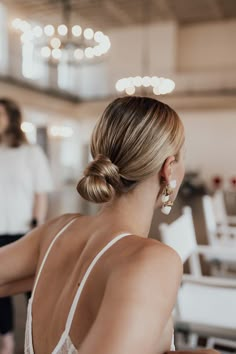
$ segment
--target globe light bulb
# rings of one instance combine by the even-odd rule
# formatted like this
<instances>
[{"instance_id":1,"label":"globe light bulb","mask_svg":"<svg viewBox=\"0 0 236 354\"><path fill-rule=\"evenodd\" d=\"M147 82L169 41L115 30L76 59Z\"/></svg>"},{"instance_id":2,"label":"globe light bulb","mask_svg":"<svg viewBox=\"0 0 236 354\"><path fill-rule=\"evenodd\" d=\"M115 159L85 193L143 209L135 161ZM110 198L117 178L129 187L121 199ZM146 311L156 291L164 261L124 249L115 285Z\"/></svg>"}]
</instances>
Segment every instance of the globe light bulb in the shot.
<instances>
[{"instance_id":1,"label":"globe light bulb","mask_svg":"<svg viewBox=\"0 0 236 354\"><path fill-rule=\"evenodd\" d=\"M151 85L151 81L150 77L146 76L144 78L143 76L142 83L144 87L149 87Z\"/></svg>"},{"instance_id":2,"label":"globe light bulb","mask_svg":"<svg viewBox=\"0 0 236 354\"><path fill-rule=\"evenodd\" d=\"M72 32L73 36L78 37L82 34L82 28L78 25L74 25L72 28Z\"/></svg>"},{"instance_id":3,"label":"globe light bulb","mask_svg":"<svg viewBox=\"0 0 236 354\"><path fill-rule=\"evenodd\" d=\"M84 57L84 51L81 49L79 48L74 51L74 55L75 59L80 60L82 60Z\"/></svg>"},{"instance_id":4,"label":"globe light bulb","mask_svg":"<svg viewBox=\"0 0 236 354\"><path fill-rule=\"evenodd\" d=\"M55 37L51 39L50 43L52 47L52 48L56 49L60 47L61 45L61 40L59 38Z\"/></svg>"},{"instance_id":5,"label":"globe light bulb","mask_svg":"<svg viewBox=\"0 0 236 354\"><path fill-rule=\"evenodd\" d=\"M59 34L59 35L64 36L68 33L68 29L66 25L62 24L60 25L59 25L57 29Z\"/></svg>"},{"instance_id":6,"label":"globe light bulb","mask_svg":"<svg viewBox=\"0 0 236 354\"><path fill-rule=\"evenodd\" d=\"M136 76L133 81L134 81L134 85L137 87L140 87L142 84L142 80L141 76Z\"/></svg>"},{"instance_id":7,"label":"globe light bulb","mask_svg":"<svg viewBox=\"0 0 236 354\"><path fill-rule=\"evenodd\" d=\"M62 54L61 50L59 49L53 49L52 52L52 57L57 60L61 58Z\"/></svg>"},{"instance_id":8,"label":"globe light bulb","mask_svg":"<svg viewBox=\"0 0 236 354\"><path fill-rule=\"evenodd\" d=\"M99 57L100 56L102 55L102 51L99 45L95 46L93 49L94 55Z\"/></svg>"},{"instance_id":9,"label":"globe light bulb","mask_svg":"<svg viewBox=\"0 0 236 354\"><path fill-rule=\"evenodd\" d=\"M126 90L125 90L128 95L133 95L135 92L135 87L131 86L129 87L127 87Z\"/></svg>"},{"instance_id":10,"label":"globe light bulb","mask_svg":"<svg viewBox=\"0 0 236 354\"><path fill-rule=\"evenodd\" d=\"M94 31L90 28L86 28L84 31L84 35L85 39L90 40L92 39L94 35Z\"/></svg>"},{"instance_id":11,"label":"globe light bulb","mask_svg":"<svg viewBox=\"0 0 236 354\"><path fill-rule=\"evenodd\" d=\"M102 42L104 36L103 32L99 31L98 31L96 32L95 32L94 36L94 40L99 43Z\"/></svg>"},{"instance_id":12,"label":"globe light bulb","mask_svg":"<svg viewBox=\"0 0 236 354\"><path fill-rule=\"evenodd\" d=\"M85 56L90 59L94 57L94 55L93 48L89 47L88 46L85 50Z\"/></svg>"},{"instance_id":13,"label":"globe light bulb","mask_svg":"<svg viewBox=\"0 0 236 354\"><path fill-rule=\"evenodd\" d=\"M124 89L124 82L123 84L122 80L118 80L116 84L116 89L119 93L120 92L124 91L125 87Z\"/></svg>"},{"instance_id":14,"label":"globe light bulb","mask_svg":"<svg viewBox=\"0 0 236 354\"><path fill-rule=\"evenodd\" d=\"M159 87L158 86L153 88L153 93L156 95L160 95Z\"/></svg>"},{"instance_id":15,"label":"globe light bulb","mask_svg":"<svg viewBox=\"0 0 236 354\"><path fill-rule=\"evenodd\" d=\"M53 26L54 25L47 25L44 27L44 31L45 35L50 37L51 36L54 34L55 30Z\"/></svg>"}]
</instances>

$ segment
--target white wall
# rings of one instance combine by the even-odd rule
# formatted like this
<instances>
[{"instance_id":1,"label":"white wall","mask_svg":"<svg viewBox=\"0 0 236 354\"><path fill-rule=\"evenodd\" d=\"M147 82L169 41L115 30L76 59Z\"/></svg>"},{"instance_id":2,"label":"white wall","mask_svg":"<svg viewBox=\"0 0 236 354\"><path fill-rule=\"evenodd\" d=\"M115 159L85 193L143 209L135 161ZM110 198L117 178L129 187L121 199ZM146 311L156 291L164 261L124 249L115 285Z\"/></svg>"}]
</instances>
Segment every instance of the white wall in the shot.
<instances>
[{"instance_id":1,"label":"white wall","mask_svg":"<svg viewBox=\"0 0 236 354\"><path fill-rule=\"evenodd\" d=\"M139 75L143 76L148 75L156 75L158 76L167 75L175 71L176 60L177 28L177 24L173 22L165 22L145 27L137 26L120 29L115 29L109 32L112 46L107 59L109 81L111 93L115 91L114 89L116 81L123 77L135 76ZM143 58L142 51L147 44L143 42L150 42L148 55L149 61L148 68L143 72L142 63ZM146 41L144 38L145 35Z\"/></svg>"},{"instance_id":2,"label":"white wall","mask_svg":"<svg viewBox=\"0 0 236 354\"><path fill-rule=\"evenodd\" d=\"M222 176L225 181L225 187L229 187L229 180L232 176L236 177L236 110L228 111L215 111L184 112L178 112L184 123L186 134L186 145L187 149L186 162L187 169L198 170L201 174L203 178L207 183L211 183L212 177L218 175Z\"/></svg>"},{"instance_id":3,"label":"white wall","mask_svg":"<svg viewBox=\"0 0 236 354\"><path fill-rule=\"evenodd\" d=\"M214 23L215 22L207 23L203 23L185 26L179 28L178 41L178 61L177 66L180 71L215 71L219 70L224 71L236 69L236 20L232 20L230 21L225 21Z\"/></svg>"}]
</instances>

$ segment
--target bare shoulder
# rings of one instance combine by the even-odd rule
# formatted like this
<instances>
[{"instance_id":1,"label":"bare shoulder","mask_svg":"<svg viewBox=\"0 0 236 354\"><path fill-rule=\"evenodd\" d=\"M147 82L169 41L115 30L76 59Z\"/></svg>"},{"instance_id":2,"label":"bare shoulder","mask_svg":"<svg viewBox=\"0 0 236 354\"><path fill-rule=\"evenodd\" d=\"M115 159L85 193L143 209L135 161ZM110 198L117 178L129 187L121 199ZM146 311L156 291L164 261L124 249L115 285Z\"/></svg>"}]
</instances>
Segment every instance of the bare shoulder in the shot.
<instances>
[{"instance_id":1,"label":"bare shoulder","mask_svg":"<svg viewBox=\"0 0 236 354\"><path fill-rule=\"evenodd\" d=\"M173 269L181 274L179 275L182 276L183 270L183 264L181 259L178 253L172 248L164 244L157 240L149 238L147 239L140 237L141 236L132 235L133 241L134 243L139 244L138 250L136 251L134 255L131 259L127 260L130 266L135 265L136 268L139 263L141 267L146 264L151 266L155 269L156 268L160 269L160 266L164 270L169 271L167 270Z\"/></svg>"},{"instance_id":2,"label":"bare shoulder","mask_svg":"<svg viewBox=\"0 0 236 354\"><path fill-rule=\"evenodd\" d=\"M71 221L82 216L82 214L74 213L67 213L56 217L49 220L41 226L38 230L40 232L41 236L41 245L45 245L47 248L47 244L51 242L51 241L63 227L64 227Z\"/></svg>"},{"instance_id":3,"label":"bare shoulder","mask_svg":"<svg viewBox=\"0 0 236 354\"><path fill-rule=\"evenodd\" d=\"M123 283L124 287L129 286L132 284L136 287L143 287L143 284L157 290L159 294L162 293L161 288L165 294L172 292L174 298L181 282L183 271L183 265L181 259L174 249L154 239L146 239L132 234L133 243L138 245L133 255L124 262L114 268L111 277L115 282L119 279L120 284Z\"/></svg>"},{"instance_id":4,"label":"bare shoulder","mask_svg":"<svg viewBox=\"0 0 236 354\"><path fill-rule=\"evenodd\" d=\"M49 227L56 226L61 226L65 225L72 220L76 218L81 216L81 214L75 213L66 213L51 219L47 221L44 225L47 226L51 226Z\"/></svg>"},{"instance_id":5,"label":"bare shoulder","mask_svg":"<svg viewBox=\"0 0 236 354\"><path fill-rule=\"evenodd\" d=\"M147 245L143 251L144 256L149 259L153 259L152 260L159 268L160 264L164 266L165 266L167 270L174 269L182 276L183 272L183 263L180 256L174 249L167 245L166 245L159 241L152 239L147 239L149 240L149 244Z\"/></svg>"}]
</instances>

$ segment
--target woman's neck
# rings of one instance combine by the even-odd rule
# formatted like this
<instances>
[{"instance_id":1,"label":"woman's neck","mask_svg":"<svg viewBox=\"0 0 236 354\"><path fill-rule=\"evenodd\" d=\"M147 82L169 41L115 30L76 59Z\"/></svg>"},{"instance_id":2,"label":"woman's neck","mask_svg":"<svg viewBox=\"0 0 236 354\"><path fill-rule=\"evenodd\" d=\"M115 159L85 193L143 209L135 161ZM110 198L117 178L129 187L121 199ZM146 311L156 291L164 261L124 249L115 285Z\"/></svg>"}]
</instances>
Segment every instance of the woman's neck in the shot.
<instances>
[{"instance_id":1,"label":"woman's neck","mask_svg":"<svg viewBox=\"0 0 236 354\"><path fill-rule=\"evenodd\" d=\"M107 220L112 220L116 224L123 227L125 231L126 230L134 234L139 235L144 237L148 237L155 208L157 196L159 191L159 187L156 181L156 179L150 178L144 182L140 183L133 191L115 199L110 205L104 206L101 210L97 215L97 217L103 217Z\"/></svg>"}]
</instances>

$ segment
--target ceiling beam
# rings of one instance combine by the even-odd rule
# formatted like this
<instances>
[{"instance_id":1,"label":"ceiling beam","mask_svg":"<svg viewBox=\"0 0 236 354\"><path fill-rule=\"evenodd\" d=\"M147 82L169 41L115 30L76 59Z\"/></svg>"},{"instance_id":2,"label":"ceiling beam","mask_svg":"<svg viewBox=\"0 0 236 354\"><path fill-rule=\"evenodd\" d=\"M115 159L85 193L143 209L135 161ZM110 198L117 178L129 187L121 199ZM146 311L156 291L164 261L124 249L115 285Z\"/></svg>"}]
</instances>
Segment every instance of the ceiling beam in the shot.
<instances>
[{"instance_id":1,"label":"ceiling beam","mask_svg":"<svg viewBox=\"0 0 236 354\"><path fill-rule=\"evenodd\" d=\"M134 21L132 17L123 9L116 3L114 1L106 0L103 3L105 8L116 20L117 21L123 24L132 24Z\"/></svg>"},{"instance_id":2,"label":"ceiling beam","mask_svg":"<svg viewBox=\"0 0 236 354\"><path fill-rule=\"evenodd\" d=\"M154 2L160 12L160 15L163 19L163 15L169 19L173 19L176 20L176 15L173 9L168 1L169 0L158 0L154 1Z\"/></svg>"},{"instance_id":3,"label":"ceiling beam","mask_svg":"<svg viewBox=\"0 0 236 354\"><path fill-rule=\"evenodd\" d=\"M207 0L206 3L207 3L206 5L208 6L214 17L214 18L219 19L223 18L224 15L220 5L218 1L219 0Z\"/></svg>"}]
</instances>

